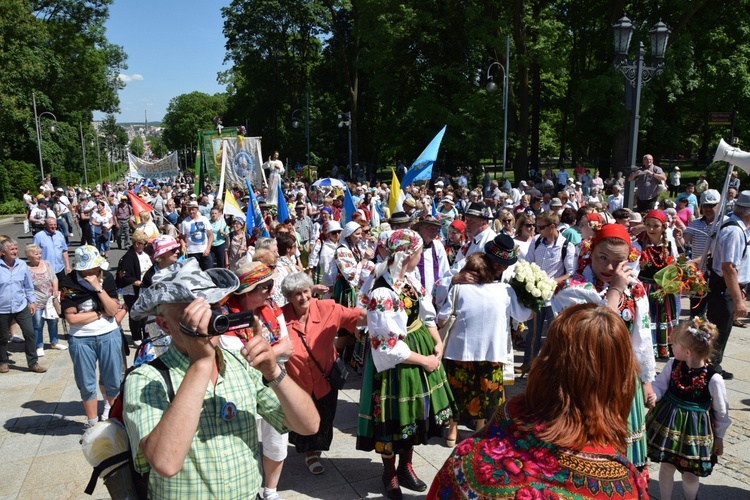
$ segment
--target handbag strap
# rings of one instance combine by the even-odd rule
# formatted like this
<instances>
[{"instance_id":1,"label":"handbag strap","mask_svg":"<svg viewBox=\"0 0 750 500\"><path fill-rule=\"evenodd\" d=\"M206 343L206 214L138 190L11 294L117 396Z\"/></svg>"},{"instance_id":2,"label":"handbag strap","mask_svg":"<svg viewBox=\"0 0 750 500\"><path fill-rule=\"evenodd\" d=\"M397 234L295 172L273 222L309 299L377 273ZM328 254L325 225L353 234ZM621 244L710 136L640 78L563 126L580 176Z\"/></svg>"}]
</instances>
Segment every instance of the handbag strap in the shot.
<instances>
[{"instance_id":1,"label":"handbag strap","mask_svg":"<svg viewBox=\"0 0 750 500\"><path fill-rule=\"evenodd\" d=\"M309 356L312 360L325 379L330 383L330 379L312 353L312 352L305 340L303 336L298 332L297 333L298 335L308 353Z\"/></svg>"},{"instance_id":2,"label":"handbag strap","mask_svg":"<svg viewBox=\"0 0 750 500\"><path fill-rule=\"evenodd\" d=\"M451 316L455 321L456 309L457 301L459 284L455 284L457 285L453 285L452 306ZM453 328L450 328L446 333L445 337L443 341L443 351L450 337L450 334Z\"/></svg>"}]
</instances>

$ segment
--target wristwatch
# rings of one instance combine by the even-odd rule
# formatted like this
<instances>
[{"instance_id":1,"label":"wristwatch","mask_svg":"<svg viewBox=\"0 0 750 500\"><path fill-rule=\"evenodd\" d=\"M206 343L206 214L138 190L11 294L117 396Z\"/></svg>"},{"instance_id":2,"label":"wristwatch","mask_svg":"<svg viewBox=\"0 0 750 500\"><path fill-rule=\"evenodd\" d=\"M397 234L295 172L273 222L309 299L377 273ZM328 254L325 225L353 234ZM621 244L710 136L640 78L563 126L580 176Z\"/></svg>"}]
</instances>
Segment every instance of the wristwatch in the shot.
<instances>
[{"instance_id":1,"label":"wristwatch","mask_svg":"<svg viewBox=\"0 0 750 500\"><path fill-rule=\"evenodd\" d=\"M263 376L262 379L263 384L267 387L273 388L279 385L284 378L286 377L287 373L285 367L279 363L280 372L278 376L274 379L268 382Z\"/></svg>"}]
</instances>

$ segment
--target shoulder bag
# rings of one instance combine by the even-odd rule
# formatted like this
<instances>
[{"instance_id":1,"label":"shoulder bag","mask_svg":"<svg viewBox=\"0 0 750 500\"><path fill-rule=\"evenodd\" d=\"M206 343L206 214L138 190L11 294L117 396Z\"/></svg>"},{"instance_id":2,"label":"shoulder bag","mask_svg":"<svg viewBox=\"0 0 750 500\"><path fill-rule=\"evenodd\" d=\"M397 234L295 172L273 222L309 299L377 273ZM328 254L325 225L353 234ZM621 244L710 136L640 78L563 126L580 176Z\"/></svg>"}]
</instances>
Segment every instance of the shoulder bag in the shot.
<instances>
[{"instance_id":1,"label":"shoulder bag","mask_svg":"<svg viewBox=\"0 0 750 500\"><path fill-rule=\"evenodd\" d=\"M446 345L449 337L451 329L455 322L457 316L456 313L456 306L458 293L458 289L460 285L456 284L457 285L453 285L453 293L452 297L453 301L451 314L444 325L439 328L439 332L444 345Z\"/></svg>"},{"instance_id":2,"label":"shoulder bag","mask_svg":"<svg viewBox=\"0 0 750 500\"><path fill-rule=\"evenodd\" d=\"M303 336L298 333L299 337L308 353L310 358L324 377L329 383L333 387L339 390L343 388L347 379L348 379L349 373L344 360L339 356L337 356L330 373L327 375L312 353Z\"/></svg>"}]
</instances>

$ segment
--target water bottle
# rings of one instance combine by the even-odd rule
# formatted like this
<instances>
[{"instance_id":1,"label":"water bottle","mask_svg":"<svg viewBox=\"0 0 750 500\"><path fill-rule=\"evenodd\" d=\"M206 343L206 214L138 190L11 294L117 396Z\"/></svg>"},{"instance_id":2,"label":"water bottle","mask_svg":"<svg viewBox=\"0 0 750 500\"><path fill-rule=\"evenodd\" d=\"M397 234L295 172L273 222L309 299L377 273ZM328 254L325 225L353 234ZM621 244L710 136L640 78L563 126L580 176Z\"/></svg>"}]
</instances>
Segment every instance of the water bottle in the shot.
<instances>
[{"instance_id":1,"label":"water bottle","mask_svg":"<svg viewBox=\"0 0 750 500\"><path fill-rule=\"evenodd\" d=\"M123 292L122 288L118 288L117 291L118 301L121 308L124 308L125 304L123 294Z\"/></svg>"}]
</instances>

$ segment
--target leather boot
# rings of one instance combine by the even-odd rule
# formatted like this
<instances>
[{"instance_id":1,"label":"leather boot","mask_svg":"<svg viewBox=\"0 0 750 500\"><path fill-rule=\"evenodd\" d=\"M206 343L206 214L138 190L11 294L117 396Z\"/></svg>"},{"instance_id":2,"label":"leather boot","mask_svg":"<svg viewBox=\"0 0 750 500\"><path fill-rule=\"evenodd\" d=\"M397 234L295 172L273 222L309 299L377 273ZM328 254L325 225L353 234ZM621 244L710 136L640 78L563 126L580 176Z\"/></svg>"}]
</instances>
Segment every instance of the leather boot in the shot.
<instances>
[{"instance_id":1,"label":"leather boot","mask_svg":"<svg viewBox=\"0 0 750 500\"><path fill-rule=\"evenodd\" d=\"M408 489L419 492L423 492L427 489L427 485L421 480L417 476L412 466L413 448L411 448L407 451L401 452L399 455L398 478L399 484Z\"/></svg>"},{"instance_id":2,"label":"leather boot","mask_svg":"<svg viewBox=\"0 0 750 500\"><path fill-rule=\"evenodd\" d=\"M397 500L402 498L402 492L399 485L398 475L396 469L396 459L395 454L389 457L381 456L384 464L384 471L382 479L386 492L388 498Z\"/></svg>"}]
</instances>

